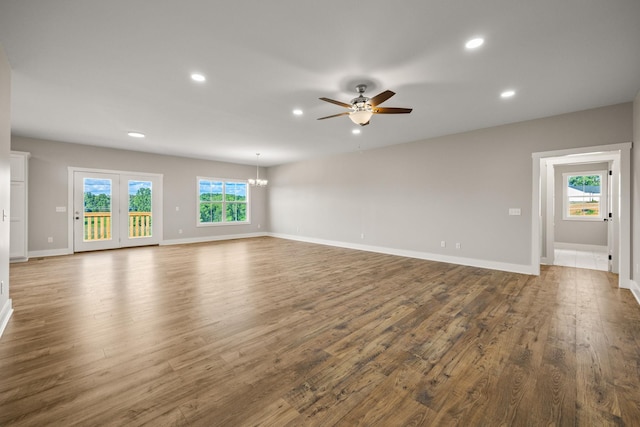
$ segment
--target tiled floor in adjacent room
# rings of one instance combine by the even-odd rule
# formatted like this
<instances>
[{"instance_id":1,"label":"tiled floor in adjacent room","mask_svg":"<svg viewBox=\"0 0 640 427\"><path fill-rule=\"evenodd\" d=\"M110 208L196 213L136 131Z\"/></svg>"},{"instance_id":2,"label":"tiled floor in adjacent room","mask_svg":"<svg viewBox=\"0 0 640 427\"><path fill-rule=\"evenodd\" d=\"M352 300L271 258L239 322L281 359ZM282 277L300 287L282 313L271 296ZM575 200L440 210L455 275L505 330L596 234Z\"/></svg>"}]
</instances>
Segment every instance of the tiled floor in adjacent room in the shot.
<instances>
[{"instance_id":1,"label":"tiled floor in adjacent room","mask_svg":"<svg viewBox=\"0 0 640 427\"><path fill-rule=\"evenodd\" d=\"M581 268L604 271L608 271L608 255L606 251L591 250L555 249L554 256L554 263L555 265Z\"/></svg>"}]
</instances>

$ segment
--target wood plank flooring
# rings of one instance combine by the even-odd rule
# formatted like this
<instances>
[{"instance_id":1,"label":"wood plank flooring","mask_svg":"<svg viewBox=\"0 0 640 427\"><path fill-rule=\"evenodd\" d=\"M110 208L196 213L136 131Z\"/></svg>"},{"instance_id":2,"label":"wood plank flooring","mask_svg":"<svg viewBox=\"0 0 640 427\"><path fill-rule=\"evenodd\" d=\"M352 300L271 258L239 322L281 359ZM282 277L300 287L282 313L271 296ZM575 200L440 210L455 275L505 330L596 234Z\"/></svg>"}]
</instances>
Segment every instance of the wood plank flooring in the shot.
<instances>
[{"instance_id":1,"label":"wood plank flooring","mask_svg":"<svg viewBox=\"0 0 640 427\"><path fill-rule=\"evenodd\" d=\"M257 238L205 244L125 249L32 260L11 266L11 291L15 312L0 342L0 426L86 425L301 426L363 425L488 426L640 426L640 308L629 291L617 289L615 274L564 267L545 267L537 277L268 238Z\"/></svg>"}]
</instances>

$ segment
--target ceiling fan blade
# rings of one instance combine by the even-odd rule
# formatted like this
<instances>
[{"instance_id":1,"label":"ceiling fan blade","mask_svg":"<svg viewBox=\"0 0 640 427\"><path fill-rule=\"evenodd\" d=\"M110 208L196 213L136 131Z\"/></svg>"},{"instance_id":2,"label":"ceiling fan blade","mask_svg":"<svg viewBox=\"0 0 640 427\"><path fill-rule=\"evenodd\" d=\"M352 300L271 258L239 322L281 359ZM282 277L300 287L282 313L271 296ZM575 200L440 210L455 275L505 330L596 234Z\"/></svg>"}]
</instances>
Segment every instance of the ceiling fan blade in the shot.
<instances>
[{"instance_id":1,"label":"ceiling fan blade","mask_svg":"<svg viewBox=\"0 0 640 427\"><path fill-rule=\"evenodd\" d=\"M336 114L320 118L316 119L318 120L322 120L335 117L346 115L347 115L351 114L348 112L344 112L342 113Z\"/></svg>"},{"instance_id":2,"label":"ceiling fan blade","mask_svg":"<svg viewBox=\"0 0 640 427\"><path fill-rule=\"evenodd\" d=\"M323 97L322 97L318 99L331 103L341 106L345 108L351 108L351 105L349 104L344 103L340 101L338 101Z\"/></svg>"},{"instance_id":3,"label":"ceiling fan blade","mask_svg":"<svg viewBox=\"0 0 640 427\"><path fill-rule=\"evenodd\" d=\"M388 90L385 91L371 98L370 102L372 106L373 107L374 107L384 102L394 95L395 95L395 92Z\"/></svg>"},{"instance_id":4,"label":"ceiling fan blade","mask_svg":"<svg viewBox=\"0 0 640 427\"><path fill-rule=\"evenodd\" d=\"M404 114L412 112L412 108L400 108L388 107L386 108L383 107L379 108L375 108L373 109L373 113L378 114Z\"/></svg>"}]
</instances>

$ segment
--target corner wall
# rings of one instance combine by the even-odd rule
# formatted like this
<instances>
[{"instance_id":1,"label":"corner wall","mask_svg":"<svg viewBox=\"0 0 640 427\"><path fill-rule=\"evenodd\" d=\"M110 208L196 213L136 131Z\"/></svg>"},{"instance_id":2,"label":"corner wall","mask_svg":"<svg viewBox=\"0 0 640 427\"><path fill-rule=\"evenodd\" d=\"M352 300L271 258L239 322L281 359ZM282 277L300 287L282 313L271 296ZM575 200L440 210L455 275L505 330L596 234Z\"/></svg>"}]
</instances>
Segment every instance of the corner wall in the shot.
<instances>
[{"instance_id":1,"label":"corner wall","mask_svg":"<svg viewBox=\"0 0 640 427\"><path fill-rule=\"evenodd\" d=\"M627 142L632 139L632 103L616 105L388 147L269 168L271 232L277 236L460 263L521 272L531 272L531 244L532 153ZM520 208L520 215L509 215L509 208Z\"/></svg>"},{"instance_id":2,"label":"corner wall","mask_svg":"<svg viewBox=\"0 0 640 427\"><path fill-rule=\"evenodd\" d=\"M4 331L12 312L12 305L9 293L9 258L10 224L9 220L10 202L10 133L11 127L10 123L11 75L10 66L2 45L0 45L0 283L0 337Z\"/></svg>"}]
</instances>

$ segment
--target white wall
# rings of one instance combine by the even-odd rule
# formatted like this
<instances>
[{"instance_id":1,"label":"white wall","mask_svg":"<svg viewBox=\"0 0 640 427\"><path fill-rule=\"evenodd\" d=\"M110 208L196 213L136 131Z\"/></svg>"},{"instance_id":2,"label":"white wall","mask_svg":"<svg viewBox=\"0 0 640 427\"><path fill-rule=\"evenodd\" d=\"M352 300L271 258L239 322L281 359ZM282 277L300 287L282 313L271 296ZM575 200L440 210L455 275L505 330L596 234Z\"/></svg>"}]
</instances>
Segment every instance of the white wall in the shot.
<instances>
[{"instance_id":1,"label":"white wall","mask_svg":"<svg viewBox=\"0 0 640 427\"><path fill-rule=\"evenodd\" d=\"M409 251L425 258L440 259L451 257L456 261L476 265L480 264L517 271L525 271L531 260L531 239L532 153L578 147L610 144L630 141L632 137L632 103L616 105L399 145L279 166L269 168L271 230L274 234L307 240L324 241L347 246L366 245L374 250ZM521 208L521 216L508 216L508 208ZM374 123L366 132L376 132ZM446 248L441 248L440 241L446 241ZM462 245L460 249L455 248L456 241Z\"/></svg>"},{"instance_id":2,"label":"white wall","mask_svg":"<svg viewBox=\"0 0 640 427\"><path fill-rule=\"evenodd\" d=\"M2 283L0 297L0 337L11 314L11 300L9 296L9 241L10 225L9 221L10 199L10 168L9 164L10 152L10 125L11 73L8 61L2 46L0 44L0 279ZM7 217L2 219L2 209L6 212Z\"/></svg>"},{"instance_id":3,"label":"white wall","mask_svg":"<svg viewBox=\"0 0 640 427\"><path fill-rule=\"evenodd\" d=\"M223 238L238 235L247 235L265 231L267 222L267 194L265 188L251 189L251 224L204 227L196 227L196 176L206 176L220 178L245 179L256 176L255 166L243 165L96 147L92 146L26 138L14 136L12 140L12 149L31 153L29 164L29 253L36 253L60 251L69 247L68 236L68 213L56 213L56 206L68 206L68 167L78 167L163 174L163 237L165 241L192 241ZM53 237L53 243L48 243L47 237ZM266 171L261 170L260 176L266 176Z\"/></svg>"},{"instance_id":4,"label":"white wall","mask_svg":"<svg viewBox=\"0 0 640 427\"><path fill-rule=\"evenodd\" d=\"M640 302L640 90L636 95L633 105L633 137L634 145L632 149L632 189L632 256L631 260L632 274L632 288L639 302Z\"/></svg>"},{"instance_id":5,"label":"white wall","mask_svg":"<svg viewBox=\"0 0 640 427\"><path fill-rule=\"evenodd\" d=\"M608 242L608 224L604 221L590 221L568 220L563 220L563 173L568 172L599 171L604 171L608 170L608 163L595 163L597 164L579 165L555 165L554 170L554 238L555 242L569 243L573 244L607 246Z\"/></svg>"}]
</instances>

